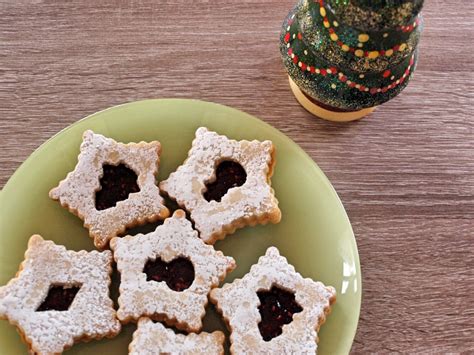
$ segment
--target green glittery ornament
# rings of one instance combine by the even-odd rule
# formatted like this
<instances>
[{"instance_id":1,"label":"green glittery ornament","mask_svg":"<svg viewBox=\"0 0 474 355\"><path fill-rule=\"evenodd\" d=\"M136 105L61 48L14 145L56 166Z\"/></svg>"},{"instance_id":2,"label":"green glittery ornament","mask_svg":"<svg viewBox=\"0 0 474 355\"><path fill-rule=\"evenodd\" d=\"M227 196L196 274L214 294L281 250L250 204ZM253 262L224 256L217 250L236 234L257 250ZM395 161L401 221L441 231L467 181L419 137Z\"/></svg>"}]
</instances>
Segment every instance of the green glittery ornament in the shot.
<instances>
[{"instance_id":1,"label":"green glittery ornament","mask_svg":"<svg viewBox=\"0 0 474 355\"><path fill-rule=\"evenodd\" d=\"M375 107L395 97L407 84L415 68L418 56L417 47L422 26L421 8L424 0L300 0L284 21L280 41L281 54L292 84L293 91L303 106L313 104L323 109L322 115L318 110L314 113L325 118L339 120L349 120L360 118Z\"/></svg>"}]
</instances>

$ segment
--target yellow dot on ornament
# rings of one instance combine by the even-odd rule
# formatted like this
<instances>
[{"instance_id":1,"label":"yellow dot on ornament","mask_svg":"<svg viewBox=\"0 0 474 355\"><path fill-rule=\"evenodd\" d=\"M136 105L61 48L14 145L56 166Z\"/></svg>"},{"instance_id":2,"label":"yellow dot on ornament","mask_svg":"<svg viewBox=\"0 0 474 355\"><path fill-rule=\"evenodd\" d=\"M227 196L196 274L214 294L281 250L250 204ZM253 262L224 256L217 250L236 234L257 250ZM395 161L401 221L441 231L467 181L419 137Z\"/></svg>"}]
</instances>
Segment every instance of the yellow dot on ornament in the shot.
<instances>
[{"instance_id":1,"label":"yellow dot on ornament","mask_svg":"<svg viewBox=\"0 0 474 355\"><path fill-rule=\"evenodd\" d=\"M329 28L330 27L330 23L328 21L324 21L323 23L324 27Z\"/></svg>"},{"instance_id":2,"label":"yellow dot on ornament","mask_svg":"<svg viewBox=\"0 0 474 355\"><path fill-rule=\"evenodd\" d=\"M333 33L331 33L330 36L331 40L336 41L338 40L338 38L337 34Z\"/></svg>"},{"instance_id":3,"label":"yellow dot on ornament","mask_svg":"<svg viewBox=\"0 0 474 355\"><path fill-rule=\"evenodd\" d=\"M336 84L332 83L334 84L331 84L331 88L334 89L336 89Z\"/></svg>"},{"instance_id":4,"label":"yellow dot on ornament","mask_svg":"<svg viewBox=\"0 0 474 355\"><path fill-rule=\"evenodd\" d=\"M320 7L320 15L323 17L327 16L326 15L326 11L324 7Z\"/></svg>"},{"instance_id":5,"label":"yellow dot on ornament","mask_svg":"<svg viewBox=\"0 0 474 355\"><path fill-rule=\"evenodd\" d=\"M389 37L388 36L388 33L384 33L383 36L385 38Z\"/></svg>"},{"instance_id":6,"label":"yellow dot on ornament","mask_svg":"<svg viewBox=\"0 0 474 355\"><path fill-rule=\"evenodd\" d=\"M357 50L355 51L355 55L358 57L362 57L364 55L364 51L359 49L360 50Z\"/></svg>"},{"instance_id":7,"label":"yellow dot on ornament","mask_svg":"<svg viewBox=\"0 0 474 355\"><path fill-rule=\"evenodd\" d=\"M348 52L350 48L345 44L344 43L341 47L342 50L346 52Z\"/></svg>"},{"instance_id":8,"label":"yellow dot on ornament","mask_svg":"<svg viewBox=\"0 0 474 355\"><path fill-rule=\"evenodd\" d=\"M368 56L370 59L374 59L378 57L379 56L379 52L377 51L371 51Z\"/></svg>"},{"instance_id":9,"label":"yellow dot on ornament","mask_svg":"<svg viewBox=\"0 0 474 355\"><path fill-rule=\"evenodd\" d=\"M365 34L360 34L358 37L359 41L362 42L367 42L369 39L369 35Z\"/></svg>"},{"instance_id":10,"label":"yellow dot on ornament","mask_svg":"<svg viewBox=\"0 0 474 355\"><path fill-rule=\"evenodd\" d=\"M338 27L339 25L337 21L333 21L333 23L334 27Z\"/></svg>"},{"instance_id":11,"label":"yellow dot on ornament","mask_svg":"<svg viewBox=\"0 0 474 355\"><path fill-rule=\"evenodd\" d=\"M363 43L359 43L356 45L360 48L364 47L363 46Z\"/></svg>"},{"instance_id":12,"label":"yellow dot on ornament","mask_svg":"<svg viewBox=\"0 0 474 355\"><path fill-rule=\"evenodd\" d=\"M387 56L391 56L393 54L393 50L391 49L390 49L386 51L385 54Z\"/></svg>"},{"instance_id":13,"label":"yellow dot on ornament","mask_svg":"<svg viewBox=\"0 0 474 355\"><path fill-rule=\"evenodd\" d=\"M399 51L404 51L406 49L407 45L406 43L402 43L399 48Z\"/></svg>"},{"instance_id":14,"label":"yellow dot on ornament","mask_svg":"<svg viewBox=\"0 0 474 355\"><path fill-rule=\"evenodd\" d=\"M361 77L361 79L365 77L365 75L364 74L360 74L359 77L360 79Z\"/></svg>"}]
</instances>

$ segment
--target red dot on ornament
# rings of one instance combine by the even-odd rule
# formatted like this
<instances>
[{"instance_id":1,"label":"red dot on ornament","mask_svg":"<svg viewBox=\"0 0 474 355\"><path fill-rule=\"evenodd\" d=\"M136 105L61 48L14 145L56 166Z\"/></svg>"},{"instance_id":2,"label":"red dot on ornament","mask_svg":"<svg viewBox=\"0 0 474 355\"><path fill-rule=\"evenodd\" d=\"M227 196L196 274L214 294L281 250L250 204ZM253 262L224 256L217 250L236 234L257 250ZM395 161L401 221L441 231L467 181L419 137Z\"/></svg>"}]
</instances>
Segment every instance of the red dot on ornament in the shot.
<instances>
[{"instance_id":1,"label":"red dot on ornament","mask_svg":"<svg viewBox=\"0 0 474 355\"><path fill-rule=\"evenodd\" d=\"M334 34L332 33L336 33L335 32L333 28L330 28L329 31L329 33Z\"/></svg>"},{"instance_id":2,"label":"red dot on ornament","mask_svg":"<svg viewBox=\"0 0 474 355\"><path fill-rule=\"evenodd\" d=\"M371 88L370 91L371 94L376 94L377 92L377 88Z\"/></svg>"},{"instance_id":3,"label":"red dot on ornament","mask_svg":"<svg viewBox=\"0 0 474 355\"><path fill-rule=\"evenodd\" d=\"M298 61L298 57L295 55L293 59L293 63L295 63L295 65Z\"/></svg>"},{"instance_id":4,"label":"red dot on ornament","mask_svg":"<svg viewBox=\"0 0 474 355\"><path fill-rule=\"evenodd\" d=\"M381 56L384 56L385 54L385 50L380 50L379 52Z\"/></svg>"},{"instance_id":5,"label":"red dot on ornament","mask_svg":"<svg viewBox=\"0 0 474 355\"><path fill-rule=\"evenodd\" d=\"M313 66L310 67L310 72L313 73L315 72L315 67Z\"/></svg>"},{"instance_id":6,"label":"red dot on ornament","mask_svg":"<svg viewBox=\"0 0 474 355\"><path fill-rule=\"evenodd\" d=\"M362 86L362 84L359 88L360 91L364 91L365 90L365 86Z\"/></svg>"},{"instance_id":7,"label":"red dot on ornament","mask_svg":"<svg viewBox=\"0 0 474 355\"><path fill-rule=\"evenodd\" d=\"M369 56L369 52L367 51L365 51L364 56L367 57Z\"/></svg>"},{"instance_id":8,"label":"red dot on ornament","mask_svg":"<svg viewBox=\"0 0 474 355\"><path fill-rule=\"evenodd\" d=\"M354 88L356 85L356 83L352 82L349 84L349 87Z\"/></svg>"},{"instance_id":9,"label":"red dot on ornament","mask_svg":"<svg viewBox=\"0 0 474 355\"><path fill-rule=\"evenodd\" d=\"M337 74L337 68L333 67L330 67L330 69L332 73L333 74Z\"/></svg>"},{"instance_id":10,"label":"red dot on ornament","mask_svg":"<svg viewBox=\"0 0 474 355\"><path fill-rule=\"evenodd\" d=\"M413 56L410 60L410 65L411 67L414 63L414 58Z\"/></svg>"},{"instance_id":11,"label":"red dot on ornament","mask_svg":"<svg viewBox=\"0 0 474 355\"><path fill-rule=\"evenodd\" d=\"M285 43L288 43L290 38L290 33L289 32L287 33L286 34L284 38Z\"/></svg>"},{"instance_id":12,"label":"red dot on ornament","mask_svg":"<svg viewBox=\"0 0 474 355\"><path fill-rule=\"evenodd\" d=\"M288 50L288 54L291 55L293 52L292 48L289 48Z\"/></svg>"},{"instance_id":13,"label":"red dot on ornament","mask_svg":"<svg viewBox=\"0 0 474 355\"><path fill-rule=\"evenodd\" d=\"M343 42L339 40L336 42L339 46L342 46L343 44Z\"/></svg>"},{"instance_id":14,"label":"red dot on ornament","mask_svg":"<svg viewBox=\"0 0 474 355\"><path fill-rule=\"evenodd\" d=\"M407 75L409 74L409 70L407 69L405 72L406 76Z\"/></svg>"},{"instance_id":15,"label":"red dot on ornament","mask_svg":"<svg viewBox=\"0 0 474 355\"><path fill-rule=\"evenodd\" d=\"M341 82L346 82L347 81L347 77L343 75L341 76L339 77L341 78L339 78Z\"/></svg>"},{"instance_id":16,"label":"red dot on ornament","mask_svg":"<svg viewBox=\"0 0 474 355\"><path fill-rule=\"evenodd\" d=\"M327 71L325 69L321 69L320 71L321 75L326 76L327 75Z\"/></svg>"},{"instance_id":17,"label":"red dot on ornament","mask_svg":"<svg viewBox=\"0 0 474 355\"><path fill-rule=\"evenodd\" d=\"M307 68L307 65L304 63L302 63L301 68L304 72Z\"/></svg>"},{"instance_id":18,"label":"red dot on ornament","mask_svg":"<svg viewBox=\"0 0 474 355\"><path fill-rule=\"evenodd\" d=\"M302 38L302 34L300 33L299 32L297 36L300 41Z\"/></svg>"},{"instance_id":19,"label":"red dot on ornament","mask_svg":"<svg viewBox=\"0 0 474 355\"><path fill-rule=\"evenodd\" d=\"M383 77L385 78L389 77L391 73L391 71L390 70L386 70L385 72L384 70Z\"/></svg>"},{"instance_id":20,"label":"red dot on ornament","mask_svg":"<svg viewBox=\"0 0 474 355\"><path fill-rule=\"evenodd\" d=\"M353 53L354 51L355 53L355 48L351 47L350 47L349 51Z\"/></svg>"},{"instance_id":21,"label":"red dot on ornament","mask_svg":"<svg viewBox=\"0 0 474 355\"><path fill-rule=\"evenodd\" d=\"M400 46L398 45L397 45L393 47L393 51L398 51Z\"/></svg>"},{"instance_id":22,"label":"red dot on ornament","mask_svg":"<svg viewBox=\"0 0 474 355\"><path fill-rule=\"evenodd\" d=\"M385 87L383 88L382 89L382 93L384 93L388 91L388 89L389 88Z\"/></svg>"}]
</instances>

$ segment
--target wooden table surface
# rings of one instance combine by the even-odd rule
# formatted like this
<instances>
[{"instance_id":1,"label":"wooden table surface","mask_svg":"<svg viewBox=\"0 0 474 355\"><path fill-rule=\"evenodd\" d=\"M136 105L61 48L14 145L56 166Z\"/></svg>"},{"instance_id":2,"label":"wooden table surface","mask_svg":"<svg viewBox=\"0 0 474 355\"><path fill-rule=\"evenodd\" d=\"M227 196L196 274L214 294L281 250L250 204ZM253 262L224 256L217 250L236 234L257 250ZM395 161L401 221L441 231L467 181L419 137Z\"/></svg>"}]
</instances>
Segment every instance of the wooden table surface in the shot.
<instances>
[{"instance_id":1,"label":"wooden table surface","mask_svg":"<svg viewBox=\"0 0 474 355\"><path fill-rule=\"evenodd\" d=\"M363 120L348 124L336 124L313 118L297 104L290 91L278 51L278 38L281 23L295 0L247 1L230 0L206 1L106 0L63 1L59 0L0 0L0 188L4 185L15 170L37 147L51 136L86 115L117 104L147 98L177 97L202 99L232 106L259 117L279 129L303 147L329 177L347 209L357 238L363 276L363 300L359 326L353 347L355 353L380 352L455 352L474 351L474 125L472 117L474 70L473 62L474 2L467 0L427 0L424 8L425 28L420 46L421 56L416 74L404 92Z\"/></svg>"}]
</instances>

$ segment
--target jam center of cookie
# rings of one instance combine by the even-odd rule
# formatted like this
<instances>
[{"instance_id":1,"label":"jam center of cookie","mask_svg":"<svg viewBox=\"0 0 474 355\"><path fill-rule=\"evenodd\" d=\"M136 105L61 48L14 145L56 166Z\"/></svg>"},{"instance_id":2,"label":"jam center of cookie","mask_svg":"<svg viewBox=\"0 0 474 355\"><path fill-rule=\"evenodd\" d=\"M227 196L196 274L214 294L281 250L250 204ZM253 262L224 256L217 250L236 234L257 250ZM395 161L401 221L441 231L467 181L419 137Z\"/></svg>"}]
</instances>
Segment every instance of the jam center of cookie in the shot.
<instances>
[{"instance_id":1,"label":"jam center of cookie","mask_svg":"<svg viewBox=\"0 0 474 355\"><path fill-rule=\"evenodd\" d=\"M104 210L116 206L117 202L127 199L130 193L135 193L141 191L137 183L138 175L124 164L112 165L107 164L103 166L103 175L100 180L101 190L97 191L95 197L95 205L97 210Z\"/></svg>"},{"instance_id":2,"label":"jam center of cookie","mask_svg":"<svg viewBox=\"0 0 474 355\"><path fill-rule=\"evenodd\" d=\"M184 257L179 257L173 260L168 263L164 261L159 257L154 260L148 260L143 271L147 276L147 281L166 282L169 288L177 292L181 292L189 288L194 281L195 275L194 267L191 261Z\"/></svg>"},{"instance_id":3,"label":"jam center of cookie","mask_svg":"<svg viewBox=\"0 0 474 355\"><path fill-rule=\"evenodd\" d=\"M258 307L261 317L261 322L257 325L264 341L268 341L282 334L282 329L283 325L291 323L293 320L293 315L302 311L304 309L295 301L295 294L275 286L274 286L268 291L258 291L257 295L260 301L260 305Z\"/></svg>"},{"instance_id":4,"label":"jam center of cookie","mask_svg":"<svg viewBox=\"0 0 474 355\"><path fill-rule=\"evenodd\" d=\"M209 202L212 200L220 202L223 196L227 193L230 188L241 186L246 182L247 175L244 168L238 163L233 161L223 161L216 167L215 176L216 176L215 180L211 182L206 184L206 190L203 195L205 199Z\"/></svg>"},{"instance_id":5,"label":"jam center of cookie","mask_svg":"<svg viewBox=\"0 0 474 355\"><path fill-rule=\"evenodd\" d=\"M59 311L67 311L73 302L77 294L80 289L80 286L67 286L57 285L57 286L51 286L45 299L41 304L36 310L36 312L48 311L52 310Z\"/></svg>"}]
</instances>

